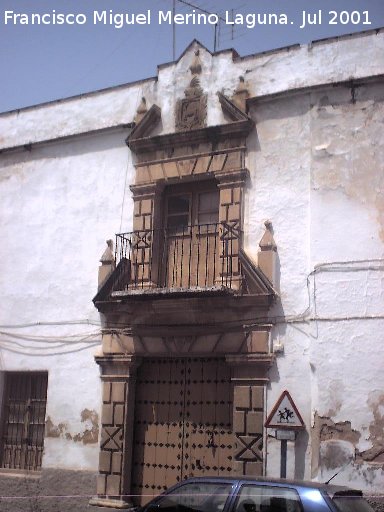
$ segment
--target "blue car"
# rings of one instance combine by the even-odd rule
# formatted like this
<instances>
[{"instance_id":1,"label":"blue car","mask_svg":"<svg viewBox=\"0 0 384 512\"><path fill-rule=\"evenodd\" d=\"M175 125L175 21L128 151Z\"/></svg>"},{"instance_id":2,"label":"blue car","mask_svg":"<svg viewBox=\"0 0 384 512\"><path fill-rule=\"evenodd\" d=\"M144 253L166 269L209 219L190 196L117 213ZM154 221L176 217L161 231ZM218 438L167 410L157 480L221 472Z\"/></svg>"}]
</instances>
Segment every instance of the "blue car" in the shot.
<instances>
[{"instance_id":1,"label":"blue car","mask_svg":"<svg viewBox=\"0 0 384 512\"><path fill-rule=\"evenodd\" d=\"M245 477L235 478L200 477L185 480L172 487L140 509L140 512L331 512L373 512L373 510L364 498L361 491L339 486L309 482L258 478L254 479Z\"/></svg>"}]
</instances>

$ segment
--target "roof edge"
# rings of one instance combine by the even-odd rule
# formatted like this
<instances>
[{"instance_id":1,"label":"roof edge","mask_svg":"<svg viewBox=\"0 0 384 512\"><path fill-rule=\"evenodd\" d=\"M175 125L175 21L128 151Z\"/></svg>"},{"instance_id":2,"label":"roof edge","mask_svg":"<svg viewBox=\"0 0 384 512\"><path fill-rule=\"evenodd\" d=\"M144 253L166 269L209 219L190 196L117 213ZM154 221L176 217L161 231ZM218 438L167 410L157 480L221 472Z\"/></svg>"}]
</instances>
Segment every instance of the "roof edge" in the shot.
<instances>
[{"instance_id":1,"label":"roof edge","mask_svg":"<svg viewBox=\"0 0 384 512\"><path fill-rule=\"evenodd\" d=\"M268 101L279 97L304 94L327 88L348 87L356 88L361 86L366 83L374 83L384 80L384 73L379 73L381 74L365 76L357 78L351 78L334 82L336 81L323 82L319 84L310 85L289 89L285 89L271 93L265 94L258 96L252 96L247 99L247 105L251 105L258 102Z\"/></svg>"},{"instance_id":2,"label":"roof edge","mask_svg":"<svg viewBox=\"0 0 384 512\"><path fill-rule=\"evenodd\" d=\"M157 66L157 71L165 67L176 64L195 43L208 52L213 56L225 53L232 53L232 57L233 61L240 60L245 60L257 56L261 56L284 51L290 51L294 49L299 49L304 46L311 47L361 36L376 35L384 31L384 26L362 31L358 31L338 36L311 41L302 45L300 43L296 43L278 48L249 54L241 57L236 50L232 48L225 49L214 52L209 51L198 39L193 39L186 48L176 60L161 64ZM158 75L150 77L144 78L108 87L53 100L43 102L31 105L2 112L0 112L0 117L33 109L65 102L86 97L90 97L97 94L111 91L141 83L158 80Z\"/></svg>"},{"instance_id":3,"label":"roof edge","mask_svg":"<svg viewBox=\"0 0 384 512\"><path fill-rule=\"evenodd\" d=\"M123 123L117 125L81 132L65 135L49 139L38 140L33 142L27 142L22 144L1 148L0 146L0 154L7 154L17 152L21 150L28 151L37 146L58 143L68 141L78 137L89 137L103 133L116 131L133 128L135 125L135 123Z\"/></svg>"}]
</instances>

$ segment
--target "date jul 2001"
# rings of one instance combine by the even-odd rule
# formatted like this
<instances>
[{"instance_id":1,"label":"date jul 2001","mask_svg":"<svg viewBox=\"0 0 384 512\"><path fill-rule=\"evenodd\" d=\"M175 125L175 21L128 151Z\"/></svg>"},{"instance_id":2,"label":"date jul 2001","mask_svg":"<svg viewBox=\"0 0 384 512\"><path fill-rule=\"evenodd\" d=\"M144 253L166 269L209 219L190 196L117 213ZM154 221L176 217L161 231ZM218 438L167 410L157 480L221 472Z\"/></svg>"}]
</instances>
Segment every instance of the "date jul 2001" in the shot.
<instances>
[{"instance_id":1,"label":"date jul 2001","mask_svg":"<svg viewBox=\"0 0 384 512\"><path fill-rule=\"evenodd\" d=\"M369 11L360 11L356 10L352 11L336 11L332 10L325 13L322 9L312 12L306 11L302 11L302 18L300 28L301 29L311 25L320 25L324 24L333 25L346 25L350 24L355 25L371 25L369 14Z\"/></svg>"}]
</instances>

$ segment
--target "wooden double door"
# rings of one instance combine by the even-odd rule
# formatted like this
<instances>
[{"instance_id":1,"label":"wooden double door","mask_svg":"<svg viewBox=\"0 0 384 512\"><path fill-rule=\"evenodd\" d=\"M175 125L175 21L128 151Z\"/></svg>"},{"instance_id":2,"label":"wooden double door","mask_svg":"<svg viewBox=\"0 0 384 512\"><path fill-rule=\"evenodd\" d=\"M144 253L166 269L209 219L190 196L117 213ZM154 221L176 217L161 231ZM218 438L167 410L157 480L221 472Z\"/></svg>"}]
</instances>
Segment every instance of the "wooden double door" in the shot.
<instances>
[{"instance_id":1,"label":"wooden double door","mask_svg":"<svg viewBox=\"0 0 384 512\"><path fill-rule=\"evenodd\" d=\"M143 505L153 496L179 481L190 476L215 475L230 475L232 471L233 443L232 424L232 395L230 377L230 370L222 359L187 358L145 359L138 371L136 386L131 492L139 497L136 502Z\"/></svg>"}]
</instances>

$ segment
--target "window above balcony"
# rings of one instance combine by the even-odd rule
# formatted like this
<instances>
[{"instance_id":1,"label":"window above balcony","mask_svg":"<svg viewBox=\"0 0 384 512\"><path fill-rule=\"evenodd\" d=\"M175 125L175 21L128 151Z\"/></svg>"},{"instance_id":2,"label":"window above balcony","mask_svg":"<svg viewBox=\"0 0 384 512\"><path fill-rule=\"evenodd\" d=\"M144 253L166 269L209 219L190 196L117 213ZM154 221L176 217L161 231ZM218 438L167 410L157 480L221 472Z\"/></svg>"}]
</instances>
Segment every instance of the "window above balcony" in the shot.
<instances>
[{"instance_id":1,"label":"window above balcony","mask_svg":"<svg viewBox=\"0 0 384 512\"><path fill-rule=\"evenodd\" d=\"M216 181L212 180L195 182L170 186L166 187L164 194L164 209L165 219L164 224L169 230L174 228L176 230L189 225L198 225L215 224L219 222L219 207L220 203L219 192Z\"/></svg>"}]
</instances>

